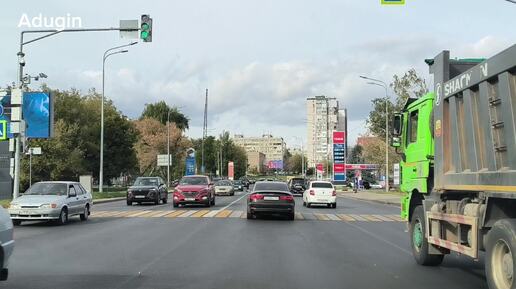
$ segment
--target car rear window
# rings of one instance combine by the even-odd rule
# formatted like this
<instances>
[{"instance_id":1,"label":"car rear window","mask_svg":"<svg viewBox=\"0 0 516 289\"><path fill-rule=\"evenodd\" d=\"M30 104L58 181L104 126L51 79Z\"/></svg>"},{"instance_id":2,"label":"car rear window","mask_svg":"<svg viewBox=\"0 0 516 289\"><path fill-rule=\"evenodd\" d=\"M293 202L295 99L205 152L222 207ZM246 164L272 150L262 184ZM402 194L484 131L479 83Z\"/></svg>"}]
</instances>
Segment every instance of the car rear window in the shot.
<instances>
[{"instance_id":1,"label":"car rear window","mask_svg":"<svg viewBox=\"0 0 516 289\"><path fill-rule=\"evenodd\" d=\"M333 185L331 183L323 182L313 182L312 184L312 188L333 188Z\"/></svg>"},{"instance_id":2,"label":"car rear window","mask_svg":"<svg viewBox=\"0 0 516 289\"><path fill-rule=\"evenodd\" d=\"M288 186L284 183L278 183L265 182L261 183L256 183L254 189L256 191L272 190L277 191L288 191Z\"/></svg>"}]
</instances>

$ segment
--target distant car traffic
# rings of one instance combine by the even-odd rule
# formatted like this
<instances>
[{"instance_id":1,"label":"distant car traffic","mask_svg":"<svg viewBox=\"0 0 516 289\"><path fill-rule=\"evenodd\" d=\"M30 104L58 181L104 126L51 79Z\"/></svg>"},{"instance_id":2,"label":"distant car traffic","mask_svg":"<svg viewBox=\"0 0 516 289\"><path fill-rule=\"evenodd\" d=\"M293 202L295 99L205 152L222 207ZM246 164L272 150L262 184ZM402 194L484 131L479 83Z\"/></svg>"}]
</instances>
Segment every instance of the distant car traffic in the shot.
<instances>
[{"instance_id":1,"label":"distant car traffic","mask_svg":"<svg viewBox=\"0 0 516 289\"><path fill-rule=\"evenodd\" d=\"M239 180L235 180L233 183L233 189L237 191L243 191L245 186L243 182L244 181Z\"/></svg>"},{"instance_id":2,"label":"distant car traffic","mask_svg":"<svg viewBox=\"0 0 516 289\"><path fill-rule=\"evenodd\" d=\"M282 214L287 216L290 220L294 220L295 212L295 203L293 195L289 191L287 184L283 182L259 181L255 183L252 191L248 197L247 202L247 219L254 219L257 214Z\"/></svg>"},{"instance_id":3,"label":"distant car traffic","mask_svg":"<svg viewBox=\"0 0 516 289\"><path fill-rule=\"evenodd\" d=\"M228 195L233 196L234 194L234 190L233 183L229 180L219 180L221 181L217 181L214 185L215 195Z\"/></svg>"},{"instance_id":4,"label":"distant car traffic","mask_svg":"<svg viewBox=\"0 0 516 289\"><path fill-rule=\"evenodd\" d=\"M11 219L7 210L0 206L0 245L1 249L0 260L0 281L5 281L8 277L8 267L9 259L12 253L14 246L13 227L13 223Z\"/></svg>"},{"instance_id":5,"label":"distant car traffic","mask_svg":"<svg viewBox=\"0 0 516 289\"><path fill-rule=\"evenodd\" d=\"M208 207L215 205L215 193L213 184L207 176L199 175L194 175L181 178L173 193L173 207L177 207L180 205L189 205L191 204L204 205Z\"/></svg>"},{"instance_id":6,"label":"distant car traffic","mask_svg":"<svg viewBox=\"0 0 516 289\"><path fill-rule=\"evenodd\" d=\"M305 191L303 195L303 205L310 208L314 204L321 204L326 205L329 207L336 208L336 192L334 187L332 183L327 181L311 181L308 187Z\"/></svg>"},{"instance_id":7,"label":"distant car traffic","mask_svg":"<svg viewBox=\"0 0 516 289\"><path fill-rule=\"evenodd\" d=\"M127 205L130 206L135 202L139 204L146 202L152 202L156 205L159 205L161 200L165 205L168 201L168 193L166 185L164 181L159 177L138 177L135 181L133 185L129 187L127 193L126 197Z\"/></svg>"},{"instance_id":8,"label":"distant car traffic","mask_svg":"<svg viewBox=\"0 0 516 289\"><path fill-rule=\"evenodd\" d=\"M20 225L22 221L43 220L54 220L57 224L61 225L66 223L70 216L79 215L81 220L84 221L89 217L92 204L92 195L84 189L80 183L76 182L71 182L59 181L57 182L39 182L34 184L23 194L12 201L8 210L14 225Z\"/></svg>"},{"instance_id":9,"label":"distant car traffic","mask_svg":"<svg viewBox=\"0 0 516 289\"><path fill-rule=\"evenodd\" d=\"M289 180L288 184L290 192L295 195L303 195L303 194L306 189L306 180L303 178L293 178Z\"/></svg>"}]
</instances>

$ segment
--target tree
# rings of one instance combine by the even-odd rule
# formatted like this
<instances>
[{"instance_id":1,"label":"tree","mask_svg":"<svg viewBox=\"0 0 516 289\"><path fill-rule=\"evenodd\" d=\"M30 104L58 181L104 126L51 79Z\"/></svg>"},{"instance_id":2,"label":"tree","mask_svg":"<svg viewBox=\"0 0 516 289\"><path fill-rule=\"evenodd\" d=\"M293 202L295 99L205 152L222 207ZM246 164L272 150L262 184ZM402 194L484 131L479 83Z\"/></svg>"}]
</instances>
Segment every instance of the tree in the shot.
<instances>
[{"instance_id":1,"label":"tree","mask_svg":"<svg viewBox=\"0 0 516 289\"><path fill-rule=\"evenodd\" d=\"M286 160L286 166L287 170L295 174L301 174L302 172L302 162L303 158L302 154L298 153L294 153L291 157ZM305 169L307 165L306 161L306 157L304 158L305 162Z\"/></svg>"},{"instance_id":2,"label":"tree","mask_svg":"<svg viewBox=\"0 0 516 289\"><path fill-rule=\"evenodd\" d=\"M363 149L363 157L366 163L375 164L379 164L381 172L385 173L385 140L382 138L374 138L364 144ZM389 171L390 171L389 175L392 175L392 164L396 163L400 161L400 157L395 151L395 149L389 146Z\"/></svg>"},{"instance_id":3,"label":"tree","mask_svg":"<svg viewBox=\"0 0 516 289\"><path fill-rule=\"evenodd\" d=\"M177 128L183 131L189 128L189 119L182 113L181 113L177 107L171 107L167 105L165 101L160 101L153 104L146 104L144 110L141 115L140 120L146 118L153 118L157 120L163 124L166 124L168 115L170 110L170 122L174 122Z\"/></svg>"},{"instance_id":4,"label":"tree","mask_svg":"<svg viewBox=\"0 0 516 289\"><path fill-rule=\"evenodd\" d=\"M389 116L394 112L402 111L401 110L409 97L418 98L428 93L428 87L424 79L417 75L415 69L410 69L402 76L394 75L393 80L390 86L394 92L394 101L388 100L386 103L385 98L376 98L372 100L373 105L373 109L369 114L367 121L367 125L369 130L374 136L385 137L385 109L387 104Z\"/></svg>"}]
</instances>

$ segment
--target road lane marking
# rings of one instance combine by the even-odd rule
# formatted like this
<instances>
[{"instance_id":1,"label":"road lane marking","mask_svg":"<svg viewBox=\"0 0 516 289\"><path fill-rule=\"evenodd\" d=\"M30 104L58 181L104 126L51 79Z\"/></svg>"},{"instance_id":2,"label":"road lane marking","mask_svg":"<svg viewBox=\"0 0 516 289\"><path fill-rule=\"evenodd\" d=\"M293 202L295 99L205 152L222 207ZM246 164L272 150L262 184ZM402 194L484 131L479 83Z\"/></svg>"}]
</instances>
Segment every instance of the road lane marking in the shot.
<instances>
[{"instance_id":1,"label":"road lane marking","mask_svg":"<svg viewBox=\"0 0 516 289\"><path fill-rule=\"evenodd\" d=\"M156 211L151 211L149 212L144 214L138 215L136 216L139 217L150 217L155 214L156 214Z\"/></svg>"},{"instance_id":2,"label":"road lane marking","mask_svg":"<svg viewBox=\"0 0 516 289\"><path fill-rule=\"evenodd\" d=\"M395 248L399 249L401 251L409 255L413 255L411 254L413 253L404 248L379 236L378 235L367 230L359 226L349 222L345 222L345 224L346 224L361 231L366 234L378 240L390 245Z\"/></svg>"},{"instance_id":3,"label":"road lane marking","mask_svg":"<svg viewBox=\"0 0 516 289\"><path fill-rule=\"evenodd\" d=\"M174 218L181 214L185 212L187 210L179 210L175 211L167 215L165 216L169 218Z\"/></svg>"},{"instance_id":4,"label":"road lane marking","mask_svg":"<svg viewBox=\"0 0 516 289\"><path fill-rule=\"evenodd\" d=\"M318 220L325 221L329 220L329 218L324 214L318 213L314 213L315 218Z\"/></svg>"},{"instance_id":5,"label":"road lane marking","mask_svg":"<svg viewBox=\"0 0 516 289\"><path fill-rule=\"evenodd\" d=\"M110 212L111 211L93 211L92 213L91 211L91 215L96 217L100 217Z\"/></svg>"},{"instance_id":6,"label":"road lane marking","mask_svg":"<svg viewBox=\"0 0 516 289\"><path fill-rule=\"evenodd\" d=\"M217 218L226 218L231 214L232 210L223 210L221 211L217 214L214 216Z\"/></svg>"},{"instance_id":7,"label":"road lane marking","mask_svg":"<svg viewBox=\"0 0 516 289\"><path fill-rule=\"evenodd\" d=\"M229 216L229 218L239 218L243 215L243 211L233 211Z\"/></svg>"},{"instance_id":8,"label":"road lane marking","mask_svg":"<svg viewBox=\"0 0 516 289\"><path fill-rule=\"evenodd\" d=\"M188 217L197 212L199 211L197 210L190 210L186 211L186 212L182 214L177 216L179 218L183 218Z\"/></svg>"},{"instance_id":9,"label":"road lane marking","mask_svg":"<svg viewBox=\"0 0 516 289\"><path fill-rule=\"evenodd\" d=\"M307 220L316 220L316 216L315 218L314 214L310 213L303 213L303 217Z\"/></svg>"},{"instance_id":10,"label":"road lane marking","mask_svg":"<svg viewBox=\"0 0 516 289\"><path fill-rule=\"evenodd\" d=\"M157 214L151 216L155 218L159 217L162 217L172 212L170 211L161 211Z\"/></svg>"},{"instance_id":11,"label":"road lane marking","mask_svg":"<svg viewBox=\"0 0 516 289\"><path fill-rule=\"evenodd\" d=\"M394 220L399 222L403 222L404 220L398 215L385 215L388 217Z\"/></svg>"},{"instance_id":12,"label":"road lane marking","mask_svg":"<svg viewBox=\"0 0 516 289\"><path fill-rule=\"evenodd\" d=\"M326 215L330 220L339 221L341 220L339 217L334 214L326 214Z\"/></svg>"},{"instance_id":13,"label":"road lane marking","mask_svg":"<svg viewBox=\"0 0 516 289\"><path fill-rule=\"evenodd\" d=\"M216 214L220 212L220 210L211 210L210 212L204 215L203 214L203 218L211 218L215 216Z\"/></svg>"},{"instance_id":14,"label":"road lane marking","mask_svg":"<svg viewBox=\"0 0 516 289\"><path fill-rule=\"evenodd\" d=\"M239 198L229 204L224 207L219 210L222 211L226 209L235 203L239 201L243 198L247 196L250 193L247 193L245 194Z\"/></svg>"},{"instance_id":15,"label":"road lane marking","mask_svg":"<svg viewBox=\"0 0 516 289\"><path fill-rule=\"evenodd\" d=\"M295 212L295 219L299 220L303 220L305 219L301 213L297 212Z\"/></svg>"},{"instance_id":16,"label":"road lane marking","mask_svg":"<svg viewBox=\"0 0 516 289\"><path fill-rule=\"evenodd\" d=\"M198 218L201 217L207 213L211 211L207 210L201 210L199 211L189 217L194 217Z\"/></svg>"},{"instance_id":17,"label":"road lane marking","mask_svg":"<svg viewBox=\"0 0 516 289\"><path fill-rule=\"evenodd\" d=\"M123 216L126 217L136 217L141 215L146 214L150 212L153 212L151 211L146 210L144 211L139 211L136 213L135 214L133 210L133 214L125 215Z\"/></svg>"},{"instance_id":18,"label":"road lane marking","mask_svg":"<svg viewBox=\"0 0 516 289\"><path fill-rule=\"evenodd\" d=\"M371 221L376 222L381 220L376 218L372 215L363 215L361 216L369 221Z\"/></svg>"},{"instance_id":19,"label":"road lane marking","mask_svg":"<svg viewBox=\"0 0 516 289\"><path fill-rule=\"evenodd\" d=\"M337 214L339 218L340 217L343 221L357 221L352 217L350 216L352 215L346 214Z\"/></svg>"},{"instance_id":20,"label":"road lane marking","mask_svg":"<svg viewBox=\"0 0 516 289\"><path fill-rule=\"evenodd\" d=\"M351 214L350 215L351 217L358 221L366 221L368 220L359 215Z\"/></svg>"},{"instance_id":21,"label":"road lane marking","mask_svg":"<svg viewBox=\"0 0 516 289\"><path fill-rule=\"evenodd\" d=\"M385 221L388 222L395 221L382 215L378 215L376 214L372 216L374 217L381 220L381 221Z\"/></svg>"}]
</instances>

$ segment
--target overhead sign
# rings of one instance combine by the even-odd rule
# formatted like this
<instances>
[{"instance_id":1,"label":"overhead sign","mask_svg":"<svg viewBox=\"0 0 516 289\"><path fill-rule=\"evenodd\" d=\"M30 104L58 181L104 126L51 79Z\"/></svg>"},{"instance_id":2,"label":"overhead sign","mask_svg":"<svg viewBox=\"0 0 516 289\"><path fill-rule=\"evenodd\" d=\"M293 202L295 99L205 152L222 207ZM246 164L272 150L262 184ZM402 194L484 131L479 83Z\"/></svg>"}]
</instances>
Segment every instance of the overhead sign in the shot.
<instances>
[{"instance_id":1,"label":"overhead sign","mask_svg":"<svg viewBox=\"0 0 516 289\"><path fill-rule=\"evenodd\" d=\"M7 121L5 120L0 120L0 140L6 140L7 138Z\"/></svg>"}]
</instances>

